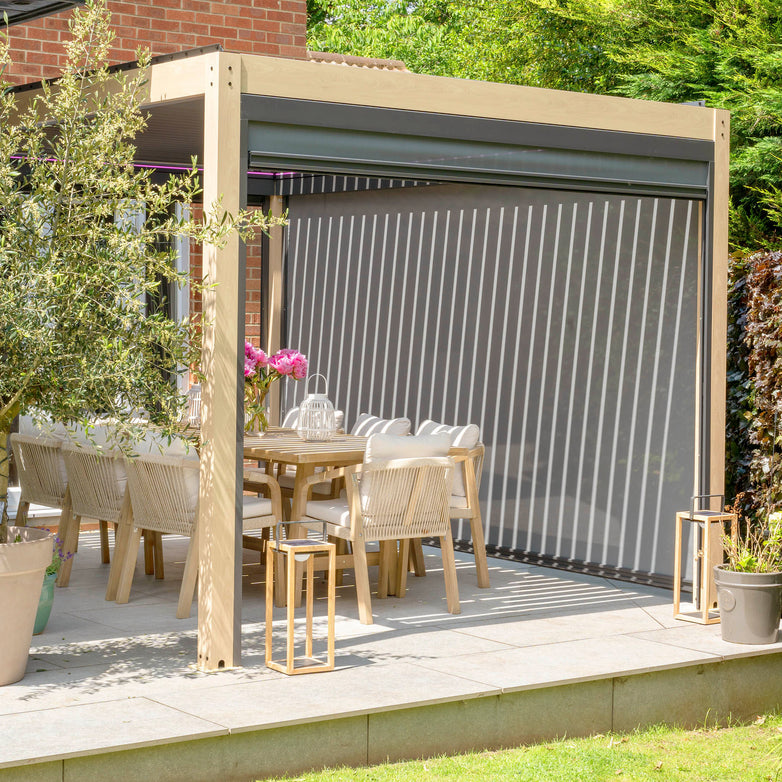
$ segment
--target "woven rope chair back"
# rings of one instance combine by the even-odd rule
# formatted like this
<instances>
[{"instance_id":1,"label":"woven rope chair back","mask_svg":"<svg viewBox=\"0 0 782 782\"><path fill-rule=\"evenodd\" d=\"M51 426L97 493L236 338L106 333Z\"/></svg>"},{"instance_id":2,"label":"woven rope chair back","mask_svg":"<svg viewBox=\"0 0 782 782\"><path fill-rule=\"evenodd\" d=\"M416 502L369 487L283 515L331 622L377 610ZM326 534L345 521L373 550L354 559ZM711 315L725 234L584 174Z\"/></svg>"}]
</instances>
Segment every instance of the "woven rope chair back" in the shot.
<instances>
[{"instance_id":1,"label":"woven rope chair back","mask_svg":"<svg viewBox=\"0 0 782 782\"><path fill-rule=\"evenodd\" d=\"M199 462L195 460L154 455L126 458L126 470L135 526L154 531L192 536L197 513L198 479Z\"/></svg>"},{"instance_id":2,"label":"woven rope chair back","mask_svg":"<svg viewBox=\"0 0 782 782\"><path fill-rule=\"evenodd\" d=\"M126 472L121 454L112 452L102 453L91 447L66 445L63 449L74 514L80 517L87 517L109 522L117 522L120 516L126 485Z\"/></svg>"},{"instance_id":3,"label":"woven rope chair back","mask_svg":"<svg viewBox=\"0 0 782 782\"><path fill-rule=\"evenodd\" d=\"M22 495L25 501L53 507L62 507L67 487L67 475L62 454L62 441L58 439L18 434L12 434L11 440L14 457L17 468Z\"/></svg>"},{"instance_id":4,"label":"woven rope chair back","mask_svg":"<svg viewBox=\"0 0 782 782\"><path fill-rule=\"evenodd\" d=\"M359 497L365 541L374 541L424 537L439 537L445 534L450 523L449 506L453 473L453 461L447 458L423 458L419 459L401 459L377 465L365 465L364 473L352 475Z\"/></svg>"},{"instance_id":5,"label":"woven rope chair back","mask_svg":"<svg viewBox=\"0 0 782 782\"><path fill-rule=\"evenodd\" d=\"M188 390L188 407L187 412L188 424L193 427L200 427L201 423L201 384L195 384Z\"/></svg>"}]
</instances>

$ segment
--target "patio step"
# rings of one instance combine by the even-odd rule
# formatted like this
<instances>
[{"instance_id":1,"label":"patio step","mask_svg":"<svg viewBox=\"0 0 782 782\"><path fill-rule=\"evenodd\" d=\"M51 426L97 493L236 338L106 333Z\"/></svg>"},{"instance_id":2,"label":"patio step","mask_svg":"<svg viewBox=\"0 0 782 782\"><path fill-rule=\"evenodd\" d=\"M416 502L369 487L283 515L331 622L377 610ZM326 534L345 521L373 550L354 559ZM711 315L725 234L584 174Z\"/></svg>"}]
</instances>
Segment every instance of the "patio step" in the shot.
<instances>
[{"instance_id":1,"label":"patio step","mask_svg":"<svg viewBox=\"0 0 782 782\"><path fill-rule=\"evenodd\" d=\"M40 757L29 754L12 763L0 763L0 782L102 781L107 779L150 780L157 782L242 782L338 765L358 766L474 750L508 747L562 737L626 731L658 723L690 727L748 720L757 714L782 707L782 650L775 647L774 651L712 662L698 662L629 675L601 677L546 686L484 688L464 678L463 693L428 699L424 688L408 703L369 704L365 710L344 710L339 671L328 676L296 678L299 695L311 687L310 713L286 713L282 702L269 702L270 710L280 719L262 725L239 722L246 699L264 696L260 690L240 692L237 686L234 724L225 725L231 700L205 696L201 712L214 714L215 723L190 717L191 725L176 734L186 715L144 698L63 709L66 722L88 724L103 738L100 749L59 752L47 712L32 713L41 728L43 741L28 733L24 742L30 749L37 744ZM104 730L124 713L127 731ZM4 742L18 738L3 728ZM443 688L434 676L433 691ZM292 680L283 680L278 695ZM63 750L69 743L63 735ZM322 697L328 689L332 698Z\"/></svg>"}]
</instances>

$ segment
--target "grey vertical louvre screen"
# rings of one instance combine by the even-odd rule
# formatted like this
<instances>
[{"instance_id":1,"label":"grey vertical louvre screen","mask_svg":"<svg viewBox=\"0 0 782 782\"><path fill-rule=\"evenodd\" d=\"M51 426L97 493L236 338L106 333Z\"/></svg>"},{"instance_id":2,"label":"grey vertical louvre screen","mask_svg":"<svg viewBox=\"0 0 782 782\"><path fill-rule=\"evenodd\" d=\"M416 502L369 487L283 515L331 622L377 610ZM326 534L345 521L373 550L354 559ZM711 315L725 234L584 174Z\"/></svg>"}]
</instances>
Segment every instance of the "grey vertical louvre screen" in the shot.
<instances>
[{"instance_id":1,"label":"grey vertical louvre screen","mask_svg":"<svg viewBox=\"0 0 782 782\"><path fill-rule=\"evenodd\" d=\"M287 343L310 356L312 369L328 376L330 395L350 426L362 411L386 417L407 415L416 426L423 420L479 424L487 450L481 493L487 543L502 548L656 574L672 573L671 521L676 510L687 507L694 485L700 204L696 201L485 186L444 185L419 188L290 197L287 239ZM288 384L286 408L301 400L303 384ZM456 534L470 536L466 524Z\"/></svg>"}]
</instances>

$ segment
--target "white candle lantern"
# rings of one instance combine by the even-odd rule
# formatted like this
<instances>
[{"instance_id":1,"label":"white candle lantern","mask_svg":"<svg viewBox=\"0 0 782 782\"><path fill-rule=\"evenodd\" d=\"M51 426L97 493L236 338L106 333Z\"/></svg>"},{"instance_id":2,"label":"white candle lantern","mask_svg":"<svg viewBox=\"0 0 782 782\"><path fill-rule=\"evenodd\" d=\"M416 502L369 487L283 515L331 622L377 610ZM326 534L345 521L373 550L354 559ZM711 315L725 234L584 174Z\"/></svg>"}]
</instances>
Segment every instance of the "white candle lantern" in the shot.
<instances>
[{"instance_id":1,"label":"white candle lantern","mask_svg":"<svg viewBox=\"0 0 782 782\"><path fill-rule=\"evenodd\" d=\"M310 441L327 441L333 438L337 430L334 406L328 398L327 382L325 377L319 373L308 378L306 387L308 391L310 379L319 377L323 379L326 392L322 394L314 393L309 393L299 406L299 416L296 431L303 440Z\"/></svg>"}]
</instances>

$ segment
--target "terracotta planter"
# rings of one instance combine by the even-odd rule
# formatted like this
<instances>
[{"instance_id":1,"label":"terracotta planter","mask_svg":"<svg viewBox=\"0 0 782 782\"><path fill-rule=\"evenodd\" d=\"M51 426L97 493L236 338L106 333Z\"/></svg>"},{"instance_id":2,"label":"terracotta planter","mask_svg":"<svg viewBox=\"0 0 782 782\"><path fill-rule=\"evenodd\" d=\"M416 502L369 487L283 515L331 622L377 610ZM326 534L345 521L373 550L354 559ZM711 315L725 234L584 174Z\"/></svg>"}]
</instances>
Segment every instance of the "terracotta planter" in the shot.
<instances>
[{"instance_id":1,"label":"terracotta planter","mask_svg":"<svg viewBox=\"0 0 782 782\"><path fill-rule=\"evenodd\" d=\"M764 573L746 573L727 570L725 565L719 565L714 567L714 576L717 592L722 636L723 640L734 643L757 644L766 644L775 643L777 639L782 605L782 572Z\"/></svg>"},{"instance_id":2,"label":"terracotta planter","mask_svg":"<svg viewBox=\"0 0 782 782\"><path fill-rule=\"evenodd\" d=\"M52 546L51 533L45 530L23 527L9 527L9 540L13 541L18 534L22 540L0 545L0 686L19 681L24 675L46 568L52 561Z\"/></svg>"}]
</instances>

